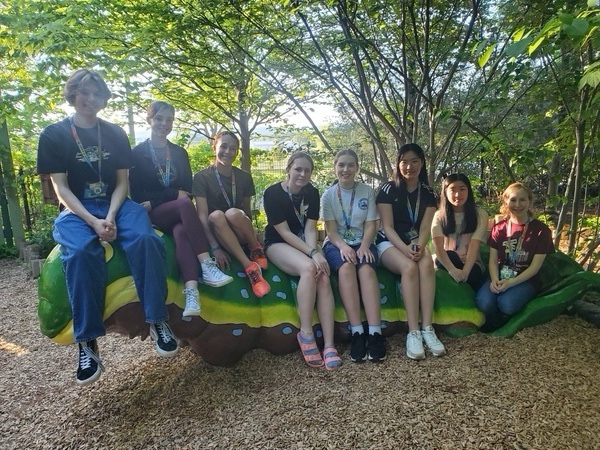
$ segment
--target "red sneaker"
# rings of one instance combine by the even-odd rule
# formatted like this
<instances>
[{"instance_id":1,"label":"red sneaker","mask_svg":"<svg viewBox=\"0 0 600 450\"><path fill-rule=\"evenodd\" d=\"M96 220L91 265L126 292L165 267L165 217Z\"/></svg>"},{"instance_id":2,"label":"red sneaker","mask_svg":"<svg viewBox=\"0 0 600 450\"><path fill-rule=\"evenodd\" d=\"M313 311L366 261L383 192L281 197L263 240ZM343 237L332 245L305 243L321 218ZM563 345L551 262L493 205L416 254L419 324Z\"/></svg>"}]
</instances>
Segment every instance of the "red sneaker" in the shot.
<instances>
[{"instance_id":1,"label":"red sneaker","mask_svg":"<svg viewBox=\"0 0 600 450\"><path fill-rule=\"evenodd\" d=\"M261 268L256 262L252 262L251 264L244 269L246 274L250 281L252 289L255 295L260 298L264 296L270 292L270 286L266 280L262 276Z\"/></svg>"},{"instance_id":2,"label":"red sneaker","mask_svg":"<svg viewBox=\"0 0 600 450\"><path fill-rule=\"evenodd\" d=\"M261 269L266 270L268 266L268 261L264 252L263 248L259 246L255 249L251 251L250 258L250 259L258 264L261 268Z\"/></svg>"}]
</instances>

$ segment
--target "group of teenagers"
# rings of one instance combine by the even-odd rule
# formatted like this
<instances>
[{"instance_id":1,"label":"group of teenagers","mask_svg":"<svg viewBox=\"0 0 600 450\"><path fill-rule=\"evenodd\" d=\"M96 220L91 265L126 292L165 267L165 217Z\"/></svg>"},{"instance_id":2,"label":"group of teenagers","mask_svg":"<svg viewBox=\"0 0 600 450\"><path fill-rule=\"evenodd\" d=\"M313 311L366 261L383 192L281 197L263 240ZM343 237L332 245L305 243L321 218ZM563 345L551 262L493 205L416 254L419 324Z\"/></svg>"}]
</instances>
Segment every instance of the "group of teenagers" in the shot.
<instances>
[{"instance_id":1,"label":"group of teenagers","mask_svg":"<svg viewBox=\"0 0 600 450\"><path fill-rule=\"evenodd\" d=\"M436 267L448 271L455 281L468 283L476 293L476 305L484 312L488 329L498 328L539 292L537 274L546 255L554 250L549 228L531 215L532 193L523 183L513 183L504 191L501 209L504 217L488 232L488 214L476 205L469 178L462 174L450 174L443 179L440 201L428 183L424 152L418 144L405 144L398 151L392 180L382 184L378 190L358 181L359 159L354 150L340 150L333 159L336 181L322 194L310 183L315 167L310 154L296 151L288 159L285 179L266 188L263 200L267 223L262 246L252 225L250 203L256 191L251 175L233 165L239 153L239 141L235 134L226 130L213 138L214 163L193 175L186 150L166 139L173 127L175 111L171 104L155 100L146 108L151 137L132 149L122 128L96 116L112 95L99 73L81 68L69 78L62 93L75 114L45 128L39 138L37 170L41 174L49 174L61 205L52 233L60 247L78 352L77 383L84 386L97 380L103 370L96 339L106 333L103 321L106 270L102 242L118 241L126 254L143 312L158 354L171 357L178 352L177 340L167 323L165 250L163 240L154 232L153 225L174 236L177 265L184 283L185 305L183 321L201 314L198 281L218 288L234 280L227 274L233 257L241 264L254 295L264 297L271 289L263 274L270 262L289 275L299 277L296 294L300 323L297 339L306 364L334 371L343 363L334 344L334 298L329 275L337 273L339 292L351 329L350 361L385 361L387 353L381 327L380 292L376 271L379 264L401 277L401 289L408 325L405 354L413 360L425 359L426 348L437 357L447 352L432 326ZM315 306L324 339L323 350L318 347L312 327ZM479 253L481 242L491 247L487 273ZM327 235L321 247L318 242L317 222L323 220ZM431 237L435 251L435 261L426 246ZM368 323L362 324L361 305Z\"/></svg>"}]
</instances>

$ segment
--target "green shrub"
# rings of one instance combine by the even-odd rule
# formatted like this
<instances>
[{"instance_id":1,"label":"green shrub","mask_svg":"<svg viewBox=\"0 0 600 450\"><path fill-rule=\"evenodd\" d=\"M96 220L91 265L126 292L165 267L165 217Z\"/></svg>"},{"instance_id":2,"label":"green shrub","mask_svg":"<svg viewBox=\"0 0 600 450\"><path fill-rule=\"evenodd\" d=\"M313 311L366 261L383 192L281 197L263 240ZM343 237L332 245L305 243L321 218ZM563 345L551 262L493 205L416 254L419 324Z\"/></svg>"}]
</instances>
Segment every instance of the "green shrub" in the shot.
<instances>
[{"instance_id":1,"label":"green shrub","mask_svg":"<svg viewBox=\"0 0 600 450\"><path fill-rule=\"evenodd\" d=\"M14 247L10 247L6 245L1 245L0 248L0 259L11 258L16 258L18 255L18 250Z\"/></svg>"},{"instance_id":2,"label":"green shrub","mask_svg":"<svg viewBox=\"0 0 600 450\"><path fill-rule=\"evenodd\" d=\"M34 244L39 246L39 254L40 258L46 258L56 244L52 236L53 222L57 212L57 208L52 205L43 205L41 210L33 225L31 230L25 233L25 239L27 244Z\"/></svg>"}]
</instances>

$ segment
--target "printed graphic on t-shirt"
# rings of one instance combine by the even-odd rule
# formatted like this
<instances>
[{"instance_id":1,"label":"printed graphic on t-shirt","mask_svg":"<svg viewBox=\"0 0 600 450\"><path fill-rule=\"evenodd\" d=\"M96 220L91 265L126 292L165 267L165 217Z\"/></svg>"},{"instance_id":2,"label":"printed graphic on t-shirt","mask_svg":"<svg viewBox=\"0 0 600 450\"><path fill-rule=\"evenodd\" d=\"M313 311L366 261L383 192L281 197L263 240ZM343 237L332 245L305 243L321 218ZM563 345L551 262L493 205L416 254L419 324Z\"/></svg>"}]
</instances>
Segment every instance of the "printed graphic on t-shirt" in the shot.
<instances>
[{"instance_id":1,"label":"printed graphic on t-shirt","mask_svg":"<svg viewBox=\"0 0 600 450\"><path fill-rule=\"evenodd\" d=\"M85 148L82 154L81 150L77 151L76 156L77 161L84 164L93 163L98 163L98 156L99 152L97 146L91 146ZM111 153L102 148L102 159L103 161L108 159Z\"/></svg>"},{"instance_id":2,"label":"printed graphic on t-shirt","mask_svg":"<svg viewBox=\"0 0 600 450\"><path fill-rule=\"evenodd\" d=\"M512 255L514 255L517 250L519 239L511 239L502 242L502 246L505 248L506 260L510 261ZM524 249L520 249L516 255L515 260L513 263L516 264L527 262L529 258L529 252L525 251Z\"/></svg>"}]
</instances>

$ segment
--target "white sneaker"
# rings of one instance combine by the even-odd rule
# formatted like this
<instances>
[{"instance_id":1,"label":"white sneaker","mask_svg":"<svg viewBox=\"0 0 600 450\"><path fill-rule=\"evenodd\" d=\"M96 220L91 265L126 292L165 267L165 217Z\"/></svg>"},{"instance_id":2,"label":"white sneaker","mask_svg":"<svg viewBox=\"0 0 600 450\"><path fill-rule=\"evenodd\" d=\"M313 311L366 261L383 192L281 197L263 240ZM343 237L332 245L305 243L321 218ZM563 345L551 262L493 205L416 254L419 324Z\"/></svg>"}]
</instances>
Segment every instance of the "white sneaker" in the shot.
<instances>
[{"instance_id":1,"label":"white sneaker","mask_svg":"<svg viewBox=\"0 0 600 450\"><path fill-rule=\"evenodd\" d=\"M201 262L202 278L202 282L207 285L215 287L220 287L225 285L233 281L232 277L222 272L217 265L215 259L213 258Z\"/></svg>"},{"instance_id":2,"label":"white sneaker","mask_svg":"<svg viewBox=\"0 0 600 450\"><path fill-rule=\"evenodd\" d=\"M186 299L185 304L185 309L183 313L183 317L195 316L199 316L201 312L201 307L199 301L199 293L197 289L193 288L185 288L183 291Z\"/></svg>"},{"instance_id":3,"label":"white sneaker","mask_svg":"<svg viewBox=\"0 0 600 450\"><path fill-rule=\"evenodd\" d=\"M421 331L415 330L408 333L406 341L406 353L409 358L416 360L420 360L425 359L425 355L422 338Z\"/></svg>"},{"instance_id":4,"label":"white sneaker","mask_svg":"<svg viewBox=\"0 0 600 450\"><path fill-rule=\"evenodd\" d=\"M437 337L433 327L428 325L421 333L423 339L426 345L430 350L434 356L442 356L446 354L446 350L444 346L441 342Z\"/></svg>"}]
</instances>

